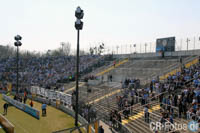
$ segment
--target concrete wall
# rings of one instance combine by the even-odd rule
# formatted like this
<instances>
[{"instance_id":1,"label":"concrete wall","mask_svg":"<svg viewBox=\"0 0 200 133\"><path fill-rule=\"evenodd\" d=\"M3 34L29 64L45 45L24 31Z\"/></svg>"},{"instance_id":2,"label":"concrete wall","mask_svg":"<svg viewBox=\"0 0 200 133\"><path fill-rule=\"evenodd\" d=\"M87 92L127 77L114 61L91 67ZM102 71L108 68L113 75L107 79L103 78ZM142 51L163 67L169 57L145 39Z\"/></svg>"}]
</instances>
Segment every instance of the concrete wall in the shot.
<instances>
[{"instance_id":1,"label":"concrete wall","mask_svg":"<svg viewBox=\"0 0 200 133\"><path fill-rule=\"evenodd\" d=\"M150 58L159 57L163 56L160 54L162 53L138 53L134 54L125 54L113 55L115 59L116 58L147 58L152 57ZM200 50L189 50L187 51L181 51L169 52L165 52L165 57L171 57L175 56L173 57L180 56L187 56L196 55L200 55Z\"/></svg>"},{"instance_id":2,"label":"concrete wall","mask_svg":"<svg viewBox=\"0 0 200 133\"><path fill-rule=\"evenodd\" d=\"M88 84L91 85L98 85L102 83L101 79L99 78L96 80L88 80ZM101 76L100 75L100 77L101 77Z\"/></svg>"}]
</instances>

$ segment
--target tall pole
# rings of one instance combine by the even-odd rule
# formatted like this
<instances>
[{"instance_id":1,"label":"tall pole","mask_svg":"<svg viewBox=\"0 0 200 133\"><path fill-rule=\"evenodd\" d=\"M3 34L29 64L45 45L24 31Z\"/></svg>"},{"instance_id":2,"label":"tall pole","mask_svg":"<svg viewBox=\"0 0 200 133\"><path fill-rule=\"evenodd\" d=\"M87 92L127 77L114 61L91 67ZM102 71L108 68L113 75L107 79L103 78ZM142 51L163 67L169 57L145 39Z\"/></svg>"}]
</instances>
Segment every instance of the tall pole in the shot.
<instances>
[{"instance_id":1,"label":"tall pole","mask_svg":"<svg viewBox=\"0 0 200 133\"><path fill-rule=\"evenodd\" d=\"M113 47L112 45L112 54L114 54Z\"/></svg>"},{"instance_id":2,"label":"tall pole","mask_svg":"<svg viewBox=\"0 0 200 133\"><path fill-rule=\"evenodd\" d=\"M121 46L121 55L122 53L122 44Z\"/></svg>"},{"instance_id":3,"label":"tall pole","mask_svg":"<svg viewBox=\"0 0 200 133\"><path fill-rule=\"evenodd\" d=\"M118 50L119 46L117 46L117 53L118 55Z\"/></svg>"},{"instance_id":4,"label":"tall pole","mask_svg":"<svg viewBox=\"0 0 200 133\"><path fill-rule=\"evenodd\" d=\"M19 65L18 67L19 63L18 65L19 61L18 62L19 58L19 51L18 47L22 45L23 44L19 41L22 40L22 37L19 35L18 35L13 38L17 41L13 44L17 47L17 61L16 59L17 65L17 69L16 67L17 71L16 69L17 75L17 82L16 80L17 84L16 91L17 95L18 93L19 89L18 91L19 87Z\"/></svg>"},{"instance_id":5,"label":"tall pole","mask_svg":"<svg viewBox=\"0 0 200 133\"><path fill-rule=\"evenodd\" d=\"M145 54L146 52L146 48L147 44L145 42Z\"/></svg>"},{"instance_id":6,"label":"tall pole","mask_svg":"<svg viewBox=\"0 0 200 133\"><path fill-rule=\"evenodd\" d=\"M62 47L62 53L64 56L64 49L63 51L64 42L61 43Z\"/></svg>"},{"instance_id":7,"label":"tall pole","mask_svg":"<svg viewBox=\"0 0 200 133\"><path fill-rule=\"evenodd\" d=\"M16 93L18 94L19 83L18 85L19 81L19 72L18 68L19 70L18 66L19 54L19 50L17 45L17 88Z\"/></svg>"},{"instance_id":8,"label":"tall pole","mask_svg":"<svg viewBox=\"0 0 200 133\"><path fill-rule=\"evenodd\" d=\"M190 40L187 38L187 42L186 40L187 44L187 52L188 50L188 44Z\"/></svg>"},{"instance_id":9,"label":"tall pole","mask_svg":"<svg viewBox=\"0 0 200 133\"><path fill-rule=\"evenodd\" d=\"M84 14L83 10L79 7L78 6L75 12L75 15L77 19L75 23L75 27L77 30L77 52L76 67L76 105L75 120L75 126L78 127L78 116L79 104L78 106L79 102L79 30L82 30L83 26L83 22L80 20L83 19Z\"/></svg>"},{"instance_id":10,"label":"tall pole","mask_svg":"<svg viewBox=\"0 0 200 133\"><path fill-rule=\"evenodd\" d=\"M127 43L126 45L126 55L127 53Z\"/></svg>"},{"instance_id":11,"label":"tall pole","mask_svg":"<svg viewBox=\"0 0 200 133\"><path fill-rule=\"evenodd\" d=\"M182 38L180 41L180 52L182 49Z\"/></svg>"},{"instance_id":12,"label":"tall pole","mask_svg":"<svg viewBox=\"0 0 200 133\"><path fill-rule=\"evenodd\" d=\"M136 44L135 46L135 54L136 52Z\"/></svg>"},{"instance_id":13,"label":"tall pole","mask_svg":"<svg viewBox=\"0 0 200 133\"><path fill-rule=\"evenodd\" d=\"M194 38L194 51L195 49L195 36Z\"/></svg>"},{"instance_id":14,"label":"tall pole","mask_svg":"<svg viewBox=\"0 0 200 133\"><path fill-rule=\"evenodd\" d=\"M150 52L151 54L151 49L152 43L150 43Z\"/></svg>"},{"instance_id":15,"label":"tall pole","mask_svg":"<svg viewBox=\"0 0 200 133\"><path fill-rule=\"evenodd\" d=\"M76 107L75 122L75 126L78 126L78 103L79 97L78 99L79 94L78 96L79 92L79 85L78 87L79 81L79 30L77 30L77 58L76 62L77 60L76 65Z\"/></svg>"}]
</instances>

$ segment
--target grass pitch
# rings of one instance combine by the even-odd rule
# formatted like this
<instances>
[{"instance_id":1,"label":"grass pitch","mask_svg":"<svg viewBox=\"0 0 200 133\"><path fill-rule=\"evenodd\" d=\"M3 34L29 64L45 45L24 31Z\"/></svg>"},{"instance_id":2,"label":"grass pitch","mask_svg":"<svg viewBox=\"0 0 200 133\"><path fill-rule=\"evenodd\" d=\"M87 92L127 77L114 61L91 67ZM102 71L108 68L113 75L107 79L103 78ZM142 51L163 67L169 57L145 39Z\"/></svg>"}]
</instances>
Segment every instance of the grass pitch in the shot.
<instances>
[{"instance_id":1,"label":"grass pitch","mask_svg":"<svg viewBox=\"0 0 200 133\"><path fill-rule=\"evenodd\" d=\"M8 108L8 112L6 116L6 117L15 127L15 133L51 133L51 132L64 129L74 127L74 119L70 116L61 111L54 108L50 106L47 106L47 115L46 117L42 117L41 114L41 103L35 102L34 100L34 105L33 107L39 110L40 110L40 120L39 120L24 112L18 109L13 106L9 106ZM3 104L6 102L2 99L2 95L0 95L0 113L4 114L3 113ZM27 100L27 104L31 103L29 102L31 101ZM0 133L4 133L3 131L1 132L2 129L0 129Z\"/></svg>"},{"instance_id":2,"label":"grass pitch","mask_svg":"<svg viewBox=\"0 0 200 133\"><path fill-rule=\"evenodd\" d=\"M0 128L0 133L7 133L2 129L4 128Z\"/></svg>"}]
</instances>

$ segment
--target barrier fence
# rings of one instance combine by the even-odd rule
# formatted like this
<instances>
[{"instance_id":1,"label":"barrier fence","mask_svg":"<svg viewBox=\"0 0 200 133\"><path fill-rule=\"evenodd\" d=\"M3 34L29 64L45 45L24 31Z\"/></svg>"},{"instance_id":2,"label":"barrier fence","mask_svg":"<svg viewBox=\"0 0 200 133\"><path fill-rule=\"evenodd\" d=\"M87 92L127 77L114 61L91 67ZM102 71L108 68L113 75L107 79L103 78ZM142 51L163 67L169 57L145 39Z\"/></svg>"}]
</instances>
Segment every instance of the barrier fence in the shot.
<instances>
[{"instance_id":1,"label":"barrier fence","mask_svg":"<svg viewBox=\"0 0 200 133\"><path fill-rule=\"evenodd\" d=\"M105 52L103 53L108 54L126 54L143 53L152 53L156 51L156 41L151 41L153 42L142 42L140 43L134 42L119 44L120 43L116 44L117 43L113 44L115 45L109 46L106 45L108 43L105 43ZM176 38L175 45L175 51L193 50L200 49L200 37L198 36L192 36L194 37L182 38Z\"/></svg>"},{"instance_id":2,"label":"barrier fence","mask_svg":"<svg viewBox=\"0 0 200 133\"><path fill-rule=\"evenodd\" d=\"M51 90L36 86L32 86L31 89L31 94L34 96L35 95L46 98L47 99L59 102L63 104L63 105L70 106L72 105L72 96L68 94L62 92L56 91Z\"/></svg>"},{"instance_id":3,"label":"barrier fence","mask_svg":"<svg viewBox=\"0 0 200 133\"><path fill-rule=\"evenodd\" d=\"M3 95L3 99L14 106L23 111L29 114L38 119L40 119L40 111L38 111L38 110L27 105L15 100L10 98L10 97L5 95L4 93Z\"/></svg>"}]
</instances>

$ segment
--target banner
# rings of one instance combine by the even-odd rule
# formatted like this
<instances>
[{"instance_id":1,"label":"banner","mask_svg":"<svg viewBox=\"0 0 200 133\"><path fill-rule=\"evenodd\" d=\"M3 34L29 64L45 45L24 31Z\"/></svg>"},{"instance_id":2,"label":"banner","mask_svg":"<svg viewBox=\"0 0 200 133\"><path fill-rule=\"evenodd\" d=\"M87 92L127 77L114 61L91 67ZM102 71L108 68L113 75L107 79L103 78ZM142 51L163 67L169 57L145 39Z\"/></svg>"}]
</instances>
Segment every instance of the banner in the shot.
<instances>
[{"instance_id":1,"label":"banner","mask_svg":"<svg viewBox=\"0 0 200 133\"><path fill-rule=\"evenodd\" d=\"M51 92L52 94L52 99L55 100L57 99L57 93L53 91Z\"/></svg>"},{"instance_id":2,"label":"banner","mask_svg":"<svg viewBox=\"0 0 200 133\"><path fill-rule=\"evenodd\" d=\"M29 114L38 119L40 119L40 112L37 110L27 105L13 99L12 99L9 97L3 94L3 99L14 106L23 111Z\"/></svg>"},{"instance_id":3,"label":"banner","mask_svg":"<svg viewBox=\"0 0 200 133\"><path fill-rule=\"evenodd\" d=\"M38 96L39 94L41 97L41 92L39 87L37 87L37 92L36 90Z\"/></svg>"},{"instance_id":4,"label":"banner","mask_svg":"<svg viewBox=\"0 0 200 133\"><path fill-rule=\"evenodd\" d=\"M35 86L32 86L31 89L31 93L33 94L37 94L37 88L39 87Z\"/></svg>"},{"instance_id":5,"label":"banner","mask_svg":"<svg viewBox=\"0 0 200 133\"><path fill-rule=\"evenodd\" d=\"M40 88L40 92L41 96L43 96L44 98L45 94L45 89L44 88Z\"/></svg>"},{"instance_id":6,"label":"banner","mask_svg":"<svg viewBox=\"0 0 200 133\"><path fill-rule=\"evenodd\" d=\"M45 90L45 94L44 97L48 97L49 90Z\"/></svg>"},{"instance_id":7,"label":"banner","mask_svg":"<svg viewBox=\"0 0 200 133\"><path fill-rule=\"evenodd\" d=\"M72 104L71 99L72 96L68 94L58 91L50 90L43 88L35 86L32 86L31 89L31 93L34 94L44 97L49 98L47 99L55 100L53 101L59 100L63 103L67 105L71 105Z\"/></svg>"},{"instance_id":8,"label":"banner","mask_svg":"<svg viewBox=\"0 0 200 133\"><path fill-rule=\"evenodd\" d=\"M53 99L53 95L54 91L50 90L49 89L47 97L50 99Z\"/></svg>"}]
</instances>

